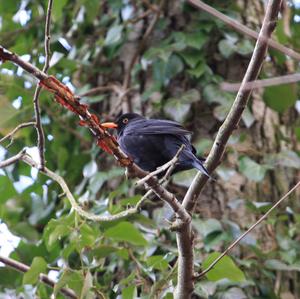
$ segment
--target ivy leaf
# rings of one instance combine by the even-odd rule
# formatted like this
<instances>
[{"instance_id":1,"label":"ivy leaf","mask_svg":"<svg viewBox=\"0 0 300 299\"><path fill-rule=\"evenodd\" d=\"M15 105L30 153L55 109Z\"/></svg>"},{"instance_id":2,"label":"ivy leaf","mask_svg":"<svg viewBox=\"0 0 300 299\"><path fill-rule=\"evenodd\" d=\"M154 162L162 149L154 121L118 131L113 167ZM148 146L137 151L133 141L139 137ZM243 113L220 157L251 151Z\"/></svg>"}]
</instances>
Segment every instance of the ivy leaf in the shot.
<instances>
[{"instance_id":1,"label":"ivy leaf","mask_svg":"<svg viewBox=\"0 0 300 299\"><path fill-rule=\"evenodd\" d=\"M46 271L47 267L47 264L45 260L41 257L35 257L33 260L33 261L29 270L29 271L26 272L23 277L23 284L36 284L39 278L39 274Z\"/></svg>"},{"instance_id":2,"label":"ivy leaf","mask_svg":"<svg viewBox=\"0 0 300 299\"><path fill-rule=\"evenodd\" d=\"M247 178L256 182L259 182L263 180L266 173L266 171L271 167L269 167L265 165L261 165L255 162L255 161L248 157L244 156L239 161L239 169Z\"/></svg>"},{"instance_id":3,"label":"ivy leaf","mask_svg":"<svg viewBox=\"0 0 300 299\"><path fill-rule=\"evenodd\" d=\"M139 231L134 225L128 222L121 222L116 225L106 230L104 234L107 237L118 241L122 241L130 243L134 245L140 246L144 246L148 245L146 240Z\"/></svg>"},{"instance_id":4,"label":"ivy leaf","mask_svg":"<svg viewBox=\"0 0 300 299\"><path fill-rule=\"evenodd\" d=\"M192 89L182 94L180 98L172 98L168 100L164 107L164 112L170 117L174 120L180 123L184 122L190 111L191 104L196 101L200 100L200 95L198 91L194 89Z\"/></svg>"},{"instance_id":5,"label":"ivy leaf","mask_svg":"<svg viewBox=\"0 0 300 299\"><path fill-rule=\"evenodd\" d=\"M122 25L117 25L112 27L108 30L104 43L104 45L107 46L113 45L117 43L121 40L123 27Z\"/></svg>"},{"instance_id":6,"label":"ivy leaf","mask_svg":"<svg viewBox=\"0 0 300 299\"><path fill-rule=\"evenodd\" d=\"M228 256L224 256L206 275L207 278L212 281L217 281L226 278L232 281L239 282L245 281L245 276L243 272L236 266L232 259ZM220 256L220 252L215 252L211 254L204 260L203 265L203 269L205 270L211 265L214 260Z\"/></svg>"},{"instance_id":7,"label":"ivy leaf","mask_svg":"<svg viewBox=\"0 0 300 299\"><path fill-rule=\"evenodd\" d=\"M293 168L300 169L300 158L297 154L296 152L286 149L284 149L279 153L268 156L266 160L268 161L268 164L273 165L279 165Z\"/></svg>"},{"instance_id":8,"label":"ivy leaf","mask_svg":"<svg viewBox=\"0 0 300 299\"><path fill-rule=\"evenodd\" d=\"M297 99L297 88L296 84L283 84L285 85L272 86L265 89L263 96L265 102L267 106L278 112L283 112L294 105Z\"/></svg>"},{"instance_id":9,"label":"ivy leaf","mask_svg":"<svg viewBox=\"0 0 300 299\"><path fill-rule=\"evenodd\" d=\"M132 285L128 287L123 289L122 292L122 299L132 299L137 298L137 293L136 286L134 285Z\"/></svg>"},{"instance_id":10,"label":"ivy leaf","mask_svg":"<svg viewBox=\"0 0 300 299\"><path fill-rule=\"evenodd\" d=\"M0 175L0 195L1 193L0 200L1 205L9 199L12 198L17 195L17 193L14 187L12 181L7 177L9 176L4 176Z\"/></svg>"},{"instance_id":11,"label":"ivy leaf","mask_svg":"<svg viewBox=\"0 0 300 299\"><path fill-rule=\"evenodd\" d=\"M156 269L160 271L166 270L168 267L168 263L164 258L164 256L160 255L155 255L153 256L152 256L147 259L147 263L148 267L153 268L149 271L153 271L151 270Z\"/></svg>"}]
</instances>

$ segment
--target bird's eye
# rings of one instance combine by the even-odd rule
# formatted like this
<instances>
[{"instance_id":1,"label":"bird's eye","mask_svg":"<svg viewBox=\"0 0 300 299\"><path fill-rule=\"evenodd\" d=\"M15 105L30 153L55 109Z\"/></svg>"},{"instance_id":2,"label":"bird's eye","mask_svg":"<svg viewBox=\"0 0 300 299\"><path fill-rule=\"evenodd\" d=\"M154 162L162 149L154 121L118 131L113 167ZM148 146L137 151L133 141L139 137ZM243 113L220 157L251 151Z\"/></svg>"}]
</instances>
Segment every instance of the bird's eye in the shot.
<instances>
[{"instance_id":1,"label":"bird's eye","mask_svg":"<svg viewBox=\"0 0 300 299\"><path fill-rule=\"evenodd\" d=\"M124 118L122 122L124 123L122 124L127 124L128 122L128 118Z\"/></svg>"}]
</instances>

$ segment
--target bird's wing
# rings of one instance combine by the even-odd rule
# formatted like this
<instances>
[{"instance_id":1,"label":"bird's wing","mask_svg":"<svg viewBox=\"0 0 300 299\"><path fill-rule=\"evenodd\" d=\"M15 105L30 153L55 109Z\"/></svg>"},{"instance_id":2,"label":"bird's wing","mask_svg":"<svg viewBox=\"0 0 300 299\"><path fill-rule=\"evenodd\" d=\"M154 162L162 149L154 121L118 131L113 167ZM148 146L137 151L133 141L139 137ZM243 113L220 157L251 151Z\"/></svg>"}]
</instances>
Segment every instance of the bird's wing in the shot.
<instances>
[{"instance_id":1,"label":"bird's wing","mask_svg":"<svg viewBox=\"0 0 300 299\"><path fill-rule=\"evenodd\" d=\"M159 135L163 134L180 135L188 135L193 133L187 130L179 124L179 123L167 120L151 119L143 119L141 120L137 120L133 122L136 125L132 126L127 126L125 129L124 133L130 135L139 135L137 134L150 135L157 134Z\"/></svg>"}]
</instances>

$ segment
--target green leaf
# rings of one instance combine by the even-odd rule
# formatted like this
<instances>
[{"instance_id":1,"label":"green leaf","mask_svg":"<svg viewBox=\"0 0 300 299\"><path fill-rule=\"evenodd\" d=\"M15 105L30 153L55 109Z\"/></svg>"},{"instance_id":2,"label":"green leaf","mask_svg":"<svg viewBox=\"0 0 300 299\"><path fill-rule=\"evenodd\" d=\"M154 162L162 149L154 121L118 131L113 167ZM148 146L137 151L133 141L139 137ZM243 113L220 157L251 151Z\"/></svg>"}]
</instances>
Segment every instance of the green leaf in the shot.
<instances>
[{"instance_id":1,"label":"green leaf","mask_svg":"<svg viewBox=\"0 0 300 299\"><path fill-rule=\"evenodd\" d=\"M152 272L152 269L156 269L160 271L166 270L168 267L168 263L164 258L164 256L160 255L149 256L146 262L148 266L148 267L152 268L151 270Z\"/></svg>"},{"instance_id":2,"label":"green leaf","mask_svg":"<svg viewBox=\"0 0 300 299\"><path fill-rule=\"evenodd\" d=\"M122 299L132 299L137 298L137 293L136 286L134 285L132 285L128 287L123 289L122 292Z\"/></svg>"},{"instance_id":3,"label":"green leaf","mask_svg":"<svg viewBox=\"0 0 300 299\"><path fill-rule=\"evenodd\" d=\"M250 128L255 121L255 119L253 115L250 111L248 107L246 107L243 114L242 115L242 119L245 124L247 128Z\"/></svg>"},{"instance_id":4,"label":"green leaf","mask_svg":"<svg viewBox=\"0 0 300 299\"><path fill-rule=\"evenodd\" d=\"M236 48L235 44L230 40L224 39L220 41L218 45L218 48L220 52L224 58L228 58L235 52Z\"/></svg>"},{"instance_id":5,"label":"green leaf","mask_svg":"<svg viewBox=\"0 0 300 299\"><path fill-rule=\"evenodd\" d=\"M270 167L264 166L266 165L261 165L257 163L253 160L248 157L244 156L239 161L239 169L247 178L256 182L259 182L263 180L266 173L266 172Z\"/></svg>"},{"instance_id":6,"label":"green leaf","mask_svg":"<svg viewBox=\"0 0 300 299\"><path fill-rule=\"evenodd\" d=\"M233 96L228 93L222 92L217 85L213 84L209 84L204 87L203 94L204 99L209 103L218 103L226 106L229 102L231 106L231 103L234 101Z\"/></svg>"},{"instance_id":7,"label":"green leaf","mask_svg":"<svg viewBox=\"0 0 300 299\"><path fill-rule=\"evenodd\" d=\"M6 96L0 95L0 125L1 131L4 135L5 134L9 132L2 130L6 128L10 129L15 127L18 123L18 122L22 121L22 117L20 119L21 109L16 109L12 106L10 102Z\"/></svg>"},{"instance_id":8,"label":"green leaf","mask_svg":"<svg viewBox=\"0 0 300 299\"><path fill-rule=\"evenodd\" d=\"M147 245L147 241L145 239L139 231L135 226L128 222L121 222L116 225L112 227L105 231L104 235L109 238L113 239L117 241L122 241L130 243L134 245L141 246L145 246Z\"/></svg>"},{"instance_id":9,"label":"green leaf","mask_svg":"<svg viewBox=\"0 0 300 299\"><path fill-rule=\"evenodd\" d=\"M53 18L55 21L59 21L59 20L62 16L62 15L65 10L64 8L68 0L61 0L59 1L54 1L52 10L52 14Z\"/></svg>"},{"instance_id":10,"label":"green leaf","mask_svg":"<svg viewBox=\"0 0 300 299\"><path fill-rule=\"evenodd\" d=\"M4 176L0 175L0 195L1 193L0 200L1 205L9 199L12 198L17 195L17 193L14 187L12 181L7 177L9 176Z\"/></svg>"},{"instance_id":11,"label":"green leaf","mask_svg":"<svg viewBox=\"0 0 300 299\"><path fill-rule=\"evenodd\" d=\"M183 57L183 58L185 62L189 67L194 68L198 65L197 64L203 60L202 56L199 53L199 51L193 50L187 50L184 52L179 54Z\"/></svg>"},{"instance_id":12,"label":"green leaf","mask_svg":"<svg viewBox=\"0 0 300 299\"><path fill-rule=\"evenodd\" d=\"M202 49L207 40L207 35L201 32L202 31L196 31L198 32L190 33L186 33L184 34L185 38L185 41L186 45L199 50ZM200 56L199 53L198 55ZM201 55L201 52L200 53Z\"/></svg>"},{"instance_id":13,"label":"green leaf","mask_svg":"<svg viewBox=\"0 0 300 299\"><path fill-rule=\"evenodd\" d=\"M54 287L54 294L56 295L61 288L65 286L67 286L73 290L77 295L80 299L80 297L83 287L85 279L85 275L80 271L71 271L70 269L66 269Z\"/></svg>"},{"instance_id":14,"label":"green leaf","mask_svg":"<svg viewBox=\"0 0 300 299\"><path fill-rule=\"evenodd\" d=\"M178 185L180 186L189 187L191 184L194 178L197 173L197 170L193 169L185 171L184 171L177 173L174 175L173 176L173 182Z\"/></svg>"},{"instance_id":15,"label":"green leaf","mask_svg":"<svg viewBox=\"0 0 300 299\"><path fill-rule=\"evenodd\" d=\"M187 103L183 103L180 99L169 99L166 104L165 104L163 109L164 109L165 114L170 117L174 120L180 123L184 122L190 111L191 104Z\"/></svg>"},{"instance_id":16,"label":"green leaf","mask_svg":"<svg viewBox=\"0 0 300 299\"><path fill-rule=\"evenodd\" d=\"M69 269L66 269L62 274L57 282L54 286L54 295L56 296L60 289L64 287L68 282L71 279L72 273Z\"/></svg>"},{"instance_id":17,"label":"green leaf","mask_svg":"<svg viewBox=\"0 0 300 299\"><path fill-rule=\"evenodd\" d=\"M207 75L211 74L211 75L213 74L212 71L206 63L202 61L200 61L195 68L191 69L190 68L187 72L191 75L197 78L200 78L203 74Z\"/></svg>"},{"instance_id":18,"label":"green leaf","mask_svg":"<svg viewBox=\"0 0 300 299\"><path fill-rule=\"evenodd\" d=\"M78 243L78 248L80 248L80 250L85 247L92 247L94 244L97 237L98 233L97 231L87 224L85 223L80 227L80 231Z\"/></svg>"},{"instance_id":19,"label":"green leaf","mask_svg":"<svg viewBox=\"0 0 300 299\"><path fill-rule=\"evenodd\" d=\"M221 223L217 219L213 219L214 218L210 219L204 220L199 219L195 219L195 223L194 224L197 231L205 237L214 232L222 232L223 230Z\"/></svg>"},{"instance_id":20,"label":"green leaf","mask_svg":"<svg viewBox=\"0 0 300 299\"><path fill-rule=\"evenodd\" d=\"M123 25L115 25L109 29L105 38L104 45L108 46L113 45L117 43L121 40L122 36Z\"/></svg>"},{"instance_id":21,"label":"green leaf","mask_svg":"<svg viewBox=\"0 0 300 299\"><path fill-rule=\"evenodd\" d=\"M227 290L223 293L222 294L222 299L247 299L248 297L243 291L241 288L233 287L228 290Z\"/></svg>"},{"instance_id":22,"label":"green leaf","mask_svg":"<svg viewBox=\"0 0 300 299\"><path fill-rule=\"evenodd\" d=\"M180 98L174 98L168 99L166 104L164 106L164 111L168 116L176 121L181 123L184 122L190 111L191 104L196 101L200 100L200 95L198 91L194 89L192 89L180 95Z\"/></svg>"},{"instance_id":23,"label":"green leaf","mask_svg":"<svg viewBox=\"0 0 300 299\"><path fill-rule=\"evenodd\" d=\"M105 245L101 245L97 247L92 249L91 254L92 257L99 259L104 258L115 252L119 250L117 247L109 246Z\"/></svg>"},{"instance_id":24,"label":"green leaf","mask_svg":"<svg viewBox=\"0 0 300 299\"><path fill-rule=\"evenodd\" d=\"M184 69L184 66L181 59L176 54L175 56L174 54L170 56L166 65L165 74L166 77L171 79L173 77L179 73Z\"/></svg>"},{"instance_id":25,"label":"green leaf","mask_svg":"<svg viewBox=\"0 0 300 299\"><path fill-rule=\"evenodd\" d=\"M50 220L45 229L44 230L43 238L47 248L50 251L54 248L56 241L65 236L71 233L73 229L72 225L74 225L74 213L71 214L65 217L61 217L61 218L57 220L55 219Z\"/></svg>"},{"instance_id":26,"label":"green leaf","mask_svg":"<svg viewBox=\"0 0 300 299\"><path fill-rule=\"evenodd\" d=\"M245 276L243 272L236 266L232 259L228 256L224 256L206 275L207 278L212 281L217 281L226 278L232 281L239 282L245 281ZM203 269L205 270L211 265L214 260L220 256L220 252L215 252L211 254L204 260L203 265Z\"/></svg>"},{"instance_id":27,"label":"green leaf","mask_svg":"<svg viewBox=\"0 0 300 299\"><path fill-rule=\"evenodd\" d=\"M47 267L47 264L45 260L41 257L35 257L33 260L33 261L29 270L29 271L26 272L23 277L23 284L34 284L38 281L39 277L39 274L46 271Z\"/></svg>"},{"instance_id":28,"label":"green leaf","mask_svg":"<svg viewBox=\"0 0 300 299\"><path fill-rule=\"evenodd\" d=\"M240 41L237 43L236 49L236 52L242 55L248 55L252 53L254 48L254 47L250 40L246 39L244 39Z\"/></svg>"},{"instance_id":29,"label":"green leaf","mask_svg":"<svg viewBox=\"0 0 300 299\"><path fill-rule=\"evenodd\" d=\"M294 105L297 99L297 88L296 84L283 84L285 85L272 86L265 89L263 97L266 104L268 106L274 110L278 112L283 112Z\"/></svg>"},{"instance_id":30,"label":"green leaf","mask_svg":"<svg viewBox=\"0 0 300 299\"><path fill-rule=\"evenodd\" d=\"M267 157L268 164L273 165L279 165L293 168L300 169L300 158L296 152L286 149L284 149L279 153L271 155Z\"/></svg>"}]
</instances>

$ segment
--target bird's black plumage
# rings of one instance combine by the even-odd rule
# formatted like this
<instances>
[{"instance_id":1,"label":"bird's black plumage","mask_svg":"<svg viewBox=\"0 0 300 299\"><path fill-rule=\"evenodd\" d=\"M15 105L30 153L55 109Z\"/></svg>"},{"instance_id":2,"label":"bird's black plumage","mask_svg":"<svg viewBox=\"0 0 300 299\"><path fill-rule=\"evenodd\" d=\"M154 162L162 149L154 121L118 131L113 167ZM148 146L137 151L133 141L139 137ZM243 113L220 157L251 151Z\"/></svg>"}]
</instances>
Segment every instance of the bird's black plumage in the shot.
<instances>
[{"instance_id":1,"label":"bird's black plumage","mask_svg":"<svg viewBox=\"0 0 300 299\"><path fill-rule=\"evenodd\" d=\"M191 132L182 127L179 123L167 120L153 119L147 119L135 113L128 113L120 116L116 122L117 126L117 134L118 142L122 150L140 167L144 170L151 172L169 161L175 156L182 144L186 145L180 154L174 172L195 168L210 177L201 160L196 157L196 151L186 136L192 133Z\"/></svg>"}]
</instances>

